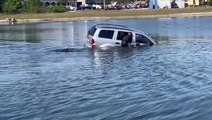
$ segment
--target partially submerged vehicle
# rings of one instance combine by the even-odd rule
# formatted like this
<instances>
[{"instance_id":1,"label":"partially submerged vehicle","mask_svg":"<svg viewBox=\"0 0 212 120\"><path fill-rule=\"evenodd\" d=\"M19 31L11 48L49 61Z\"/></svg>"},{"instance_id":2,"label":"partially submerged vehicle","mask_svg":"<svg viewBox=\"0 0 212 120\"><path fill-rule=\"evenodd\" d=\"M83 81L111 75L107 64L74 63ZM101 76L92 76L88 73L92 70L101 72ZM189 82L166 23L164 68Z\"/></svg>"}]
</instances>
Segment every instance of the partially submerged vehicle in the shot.
<instances>
[{"instance_id":1,"label":"partially submerged vehicle","mask_svg":"<svg viewBox=\"0 0 212 120\"><path fill-rule=\"evenodd\" d=\"M99 48L106 47L123 47L132 46L136 47L143 46L151 46L157 44L157 42L150 37L145 34L144 32L140 31L134 30L126 26L121 25L109 24L96 24L89 29L86 40L85 45L90 48L94 48L99 47Z\"/></svg>"}]
</instances>

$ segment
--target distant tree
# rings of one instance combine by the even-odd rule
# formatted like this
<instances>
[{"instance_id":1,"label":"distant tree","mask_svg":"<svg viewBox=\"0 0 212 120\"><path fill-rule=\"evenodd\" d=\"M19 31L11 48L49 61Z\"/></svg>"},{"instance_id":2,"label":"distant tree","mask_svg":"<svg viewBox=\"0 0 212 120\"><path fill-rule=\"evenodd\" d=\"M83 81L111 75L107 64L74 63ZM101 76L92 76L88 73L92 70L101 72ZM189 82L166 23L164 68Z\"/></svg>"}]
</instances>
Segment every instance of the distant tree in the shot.
<instances>
[{"instance_id":1,"label":"distant tree","mask_svg":"<svg viewBox=\"0 0 212 120\"><path fill-rule=\"evenodd\" d=\"M212 5L212 0L209 0L209 3L208 3L211 7Z\"/></svg>"},{"instance_id":2,"label":"distant tree","mask_svg":"<svg viewBox=\"0 0 212 120\"><path fill-rule=\"evenodd\" d=\"M59 5L66 5L67 4L67 0L58 0Z\"/></svg>"},{"instance_id":3,"label":"distant tree","mask_svg":"<svg viewBox=\"0 0 212 120\"><path fill-rule=\"evenodd\" d=\"M66 11L66 7L63 5L58 5L60 6L55 6L51 8L51 12L57 13L61 13Z\"/></svg>"},{"instance_id":4,"label":"distant tree","mask_svg":"<svg viewBox=\"0 0 212 120\"><path fill-rule=\"evenodd\" d=\"M21 0L22 7L25 12L26 10L27 4L26 0Z\"/></svg>"},{"instance_id":5,"label":"distant tree","mask_svg":"<svg viewBox=\"0 0 212 120\"><path fill-rule=\"evenodd\" d=\"M3 7L5 0L0 0L0 14L3 10Z\"/></svg>"},{"instance_id":6,"label":"distant tree","mask_svg":"<svg viewBox=\"0 0 212 120\"><path fill-rule=\"evenodd\" d=\"M105 4L110 4L111 2L111 0L105 0Z\"/></svg>"},{"instance_id":7,"label":"distant tree","mask_svg":"<svg viewBox=\"0 0 212 120\"><path fill-rule=\"evenodd\" d=\"M29 13L39 13L41 8L40 0L27 0L26 7L26 11Z\"/></svg>"},{"instance_id":8,"label":"distant tree","mask_svg":"<svg viewBox=\"0 0 212 120\"><path fill-rule=\"evenodd\" d=\"M12 14L16 13L20 13L22 8L21 0L6 0L3 5L3 11L7 13L14 13Z\"/></svg>"}]
</instances>

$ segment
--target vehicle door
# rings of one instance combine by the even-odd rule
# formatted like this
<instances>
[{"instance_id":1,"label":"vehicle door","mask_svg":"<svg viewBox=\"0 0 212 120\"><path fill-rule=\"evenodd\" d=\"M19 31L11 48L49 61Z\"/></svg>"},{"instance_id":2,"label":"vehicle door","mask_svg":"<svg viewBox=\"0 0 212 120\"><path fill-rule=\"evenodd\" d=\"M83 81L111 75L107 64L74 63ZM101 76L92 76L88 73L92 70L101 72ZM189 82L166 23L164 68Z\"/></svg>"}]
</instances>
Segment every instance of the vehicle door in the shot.
<instances>
[{"instance_id":1,"label":"vehicle door","mask_svg":"<svg viewBox=\"0 0 212 120\"><path fill-rule=\"evenodd\" d=\"M141 46L145 45L146 46L151 46L155 44L149 39L149 38L144 35L137 33L136 33L135 37L135 41L137 45L137 46Z\"/></svg>"},{"instance_id":2,"label":"vehicle door","mask_svg":"<svg viewBox=\"0 0 212 120\"><path fill-rule=\"evenodd\" d=\"M100 46L104 44L113 44L114 46L114 39L113 41L115 30L110 29L112 30L108 29L110 30L101 29L103 30L100 30L98 35L97 46Z\"/></svg>"}]
</instances>

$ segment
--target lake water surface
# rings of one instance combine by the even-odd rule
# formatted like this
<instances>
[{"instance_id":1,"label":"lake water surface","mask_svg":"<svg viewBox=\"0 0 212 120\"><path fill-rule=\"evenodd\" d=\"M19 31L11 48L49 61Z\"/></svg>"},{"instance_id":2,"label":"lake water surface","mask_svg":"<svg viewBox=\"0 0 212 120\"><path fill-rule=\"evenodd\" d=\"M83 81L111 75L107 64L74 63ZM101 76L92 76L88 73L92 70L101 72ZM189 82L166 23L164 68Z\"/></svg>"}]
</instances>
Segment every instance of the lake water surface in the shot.
<instances>
[{"instance_id":1,"label":"lake water surface","mask_svg":"<svg viewBox=\"0 0 212 120\"><path fill-rule=\"evenodd\" d=\"M110 20L102 20L71 22L63 22L0 26L0 120L95 120L196 120L208 120L212 119L212 23L212 17L201 17L199 18L173 18L151 19ZM135 29L141 30L145 32L155 39L159 41L159 44L152 47L142 48L122 48L107 50L91 50L84 47L84 42L88 29L93 25L98 23L110 23L126 25ZM65 47L71 47L71 52L60 52Z\"/></svg>"}]
</instances>

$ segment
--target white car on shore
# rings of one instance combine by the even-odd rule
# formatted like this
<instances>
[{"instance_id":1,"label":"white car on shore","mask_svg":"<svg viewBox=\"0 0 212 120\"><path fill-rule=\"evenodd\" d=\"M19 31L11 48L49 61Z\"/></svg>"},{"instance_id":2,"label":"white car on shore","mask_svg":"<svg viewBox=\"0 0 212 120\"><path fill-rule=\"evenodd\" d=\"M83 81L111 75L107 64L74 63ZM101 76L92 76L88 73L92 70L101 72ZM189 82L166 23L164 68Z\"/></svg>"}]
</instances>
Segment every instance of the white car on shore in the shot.
<instances>
[{"instance_id":1,"label":"white car on shore","mask_svg":"<svg viewBox=\"0 0 212 120\"><path fill-rule=\"evenodd\" d=\"M151 46L157 44L157 41L153 40L151 37L147 36L144 32L140 31L134 30L126 26L121 25L109 24L96 24L90 28L87 34L87 39L86 37L85 45L90 48L94 48L111 47L123 47L132 46L136 47L143 46Z\"/></svg>"},{"instance_id":2,"label":"white car on shore","mask_svg":"<svg viewBox=\"0 0 212 120\"><path fill-rule=\"evenodd\" d=\"M95 4L91 6L94 8L97 9L102 9L102 6L100 5Z\"/></svg>"},{"instance_id":3,"label":"white car on shore","mask_svg":"<svg viewBox=\"0 0 212 120\"><path fill-rule=\"evenodd\" d=\"M70 6L66 6L66 8L70 11L75 11L76 9L76 7Z\"/></svg>"}]
</instances>

